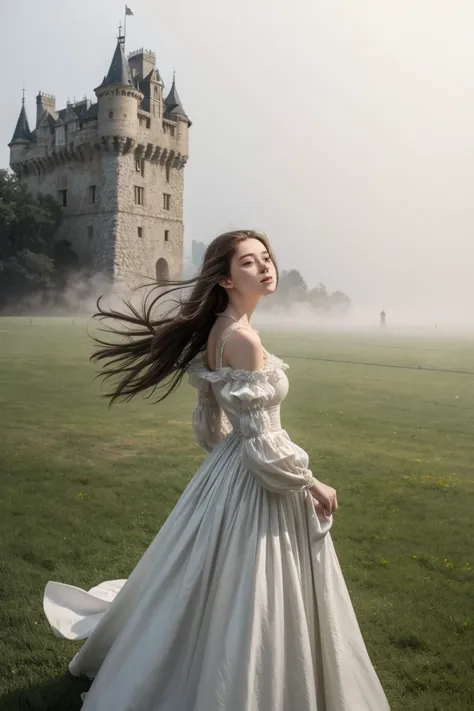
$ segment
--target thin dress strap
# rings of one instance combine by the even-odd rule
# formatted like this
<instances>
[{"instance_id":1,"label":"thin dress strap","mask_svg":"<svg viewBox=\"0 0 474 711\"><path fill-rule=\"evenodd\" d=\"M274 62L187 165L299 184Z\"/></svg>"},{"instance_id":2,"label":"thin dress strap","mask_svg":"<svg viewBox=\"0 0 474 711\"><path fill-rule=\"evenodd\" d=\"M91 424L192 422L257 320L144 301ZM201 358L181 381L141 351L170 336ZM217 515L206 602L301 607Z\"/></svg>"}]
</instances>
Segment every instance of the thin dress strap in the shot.
<instances>
[{"instance_id":1,"label":"thin dress strap","mask_svg":"<svg viewBox=\"0 0 474 711\"><path fill-rule=\"evenodd\" d=\"M220 345L218 361L217 369L221 369L223 367L222 362L224 346L228 339L234 332L240 328L247 328L253 330L249 327L243 324L239 324L230 331L229 332L222 341Z\"/></svg>"}]
</instances>

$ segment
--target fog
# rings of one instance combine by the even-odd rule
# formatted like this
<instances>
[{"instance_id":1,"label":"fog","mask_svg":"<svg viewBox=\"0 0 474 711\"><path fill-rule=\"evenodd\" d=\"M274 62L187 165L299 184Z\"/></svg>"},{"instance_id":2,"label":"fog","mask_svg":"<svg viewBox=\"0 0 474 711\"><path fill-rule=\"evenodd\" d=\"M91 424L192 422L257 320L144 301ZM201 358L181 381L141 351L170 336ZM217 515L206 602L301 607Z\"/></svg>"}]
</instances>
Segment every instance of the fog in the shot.
<instances>
[{"instance_id":1,"label":"fog","mask_svg":"<svg viewBox=\"0 0 474 711\"><path fill-rule=\"evenodd\" d=\"M383 338L404 336L408 337L442 339L450 338L474 340L474 328L465 313L453 314L449 309L423 312L398 309L392 313L386 311L386 323L382 326L379 310L373 308L354 305L343 315L322 309L315 309L308 303L278 304L273 296L269 296L262 299L252 317L253 328L287 332L296 331L364 333ZM60 303L53 304L41 295L35 296L24 302L10 304L0 315L24 315L40 317L76 317L89 319L97 310L97 300L100 296L100 305L103 310L130 314L129 304L143 313L143 306L159 294L160 290L144 281L143 287L132 291L122 291L113 287L104 275L98 274L90 282L78 274L72 276L65 290L61 293ZM174 290L157 301L153 311L154 318L175 313L190 293L189 287L179 290ZM103 324L107 327L113 323L106 319ZM135 326L128 326L132 331Z\"/></svg>"},{"instance_id":2,"label":"fog","mask_svg":"<svg viewBox=\"0 0 474 711\"><path fill-rule=\"evenodd\" d=\"M319 313L307 306L299 304L272 311L257 310L253 320L254 327L281 328L287 331L298 330L324 331L354 333L376 333L383 337L396 336L410 336L436 338L459 337L474 339L474 326L460 316L458 321L452 313L446 311L445 318L435 320L430 313L411 313L400 310L393 315L388 312L385 327L381 326L379 313L372 309L355 307L343 316L334 316L330 314Z\"/></svg>"},{"instance_id":3,"label":"fog","mask_svg":"<svg viewBox=\"0 0 474 711\"><path fill-rule=\"evenodd\" d=\"M193 122L185 194L186 252L194 239L208 242L221 231L240 226L264 230L269 236L282 269L299 269L310 288L322 281L330 291L341 290L351 297L354 306L344 319L321 316L299 306L279 317L291 324L337 328L377 328L381 309L387 312L387 329L420 327L441 332L469 330L473 326L474 202L474 42L474 4L468 0L400 0L391 3L378 0L297 0L242 0L238 4L212 0L176 0L172 3L129 0L134 16L127 21L127 51L145 46L154 50L167 89L175 68L181 101ZM123 5L107 0L67 4L54 0L20 0L2 7L1 55L4 72L2 110L0 117L0 167L8 164L8 147L19 111L23 82L30 124L34 124L36 91L56 94L58 109L71 99L93 94L110 64Z\"/></svg>"}]
</instances>

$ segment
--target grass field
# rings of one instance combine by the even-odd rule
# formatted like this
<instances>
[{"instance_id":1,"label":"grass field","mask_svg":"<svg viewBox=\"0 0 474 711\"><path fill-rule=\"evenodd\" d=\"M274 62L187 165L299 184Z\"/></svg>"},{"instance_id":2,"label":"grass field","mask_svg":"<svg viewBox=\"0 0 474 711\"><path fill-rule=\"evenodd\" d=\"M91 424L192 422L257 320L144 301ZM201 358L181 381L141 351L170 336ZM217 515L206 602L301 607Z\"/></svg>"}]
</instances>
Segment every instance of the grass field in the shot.
<instances>
[{"instance_id":1,"label":"grass field","mask_svg":"<svg viewBox=\"0 0 474 711\"><path fill-rule=\"evenodd\" d=\"M266 346L289 362L290 393L283 408L283 424L294 440L309 451L315 475L337 488L341 506L332 531L366 643L394 711L471 711L474 707L474 340L395 337L388 334L331 335L326 333L275 334L261 331ZM88 588L103 580L127 577L159 529L204 456L193 440L189 418L196 394L187 384L161 406L142 399L108 410L88 359L91 348L84 321L61 319L0 319L0 602L0 711L27 709L69 711L81 708L80 695L90 683L69 676L66 665L80 645L55 638L42 613L43 587L50 578Z\"/></svg>"}]
</instances>

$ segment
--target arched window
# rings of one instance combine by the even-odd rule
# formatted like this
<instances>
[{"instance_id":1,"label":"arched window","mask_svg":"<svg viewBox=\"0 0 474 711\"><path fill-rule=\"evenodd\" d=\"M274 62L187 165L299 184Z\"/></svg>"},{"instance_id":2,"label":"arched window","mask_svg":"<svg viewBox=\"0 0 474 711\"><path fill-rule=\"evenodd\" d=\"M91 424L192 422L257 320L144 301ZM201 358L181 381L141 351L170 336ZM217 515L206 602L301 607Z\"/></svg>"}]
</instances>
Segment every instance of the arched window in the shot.
<instances>
[{"instance_id":1,"label":"arched window","mask_svg":"<svg viewBox=\"0 0 474 711\"><path fill-rule=\"evenodd\" d=\"M164 258L160 258L156 263L155 272L156 270L156 280L159 284L169 279L169 267L167 262Z\"/></svg>"}]
</instances>

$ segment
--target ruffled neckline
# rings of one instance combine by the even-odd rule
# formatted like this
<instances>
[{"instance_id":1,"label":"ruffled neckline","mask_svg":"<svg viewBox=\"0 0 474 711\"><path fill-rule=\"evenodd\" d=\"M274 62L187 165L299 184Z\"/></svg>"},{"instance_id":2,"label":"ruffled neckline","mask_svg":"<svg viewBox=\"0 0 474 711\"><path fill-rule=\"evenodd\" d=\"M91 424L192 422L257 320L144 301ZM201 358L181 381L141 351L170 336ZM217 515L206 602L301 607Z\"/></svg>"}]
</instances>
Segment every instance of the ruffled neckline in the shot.
<instances>
[{"instance_id":1,"label":"ruffled neckline","mask_svg":"<svg viewBox=\"0 0 474 711\"><path fill-rule=\"evenodd\" d=\"M215 370L210 370L204 361L202 356L197 356L191 363L188 369L188 373L194 373L211 383L215 383L229 379L244 379L253 382L259 382L272 380L276 376L279 369L285 371L290 366L277 356L266 351L267 357L265 364L261 369L253 371L242 369L237 369L230 366L224 366Z\"/></svg>"}]
</instances>

